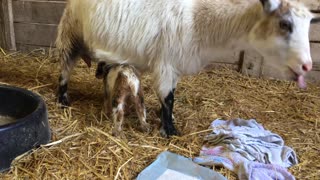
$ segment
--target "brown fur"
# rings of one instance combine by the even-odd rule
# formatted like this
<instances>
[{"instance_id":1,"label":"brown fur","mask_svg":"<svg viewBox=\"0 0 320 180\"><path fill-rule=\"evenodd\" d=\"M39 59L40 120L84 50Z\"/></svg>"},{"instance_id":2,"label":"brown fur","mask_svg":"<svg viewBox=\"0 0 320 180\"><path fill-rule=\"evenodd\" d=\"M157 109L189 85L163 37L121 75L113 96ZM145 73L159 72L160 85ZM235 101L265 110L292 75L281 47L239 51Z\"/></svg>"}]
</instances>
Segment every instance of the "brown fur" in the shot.
<instances>
[{"instance_id":1,"label":"brown fur","mask_svg":"<svg viewBox=\"0 0 320 180\"><path fill-rule=\"evenodd\" d=\"M195 33L198 37L199 43L205 46L211 45L213 44L217 45L222 44L226 42L230 39L237 39L245 33L249 32L251 28L255 25L257 19L258 19L263 15L259 12L262 12L262 8L260 3L256 0L249 0L245 1L241 0L231 0L221 1L199 0L195 8L195 14L194 18L195 28ZM236 10L238 12L237 18L234 15ZM257 4L254 6L248 5L255 3ZM215 7L222 7L218 8Z\"/></svg>"},{"instance_id":2,"label":"brown fur","mask_svg":"<svg viewBox=\"0 0 320 180\"><path fill-rule=\"evenodd\" d=\"M278 34L282 36L286 36L287 33L278 28L280 27L273 24L278 23L280 22L278 21L284 18L290 14L290 8L291 8L289 3L285 1L282 1L280 8L279 8L275 11L269 15L269 17L264 19L261 24L261 28L257 29L259 32L261 40L262 39L266 39L273 34Z\"/></svg>"}]
</instances>

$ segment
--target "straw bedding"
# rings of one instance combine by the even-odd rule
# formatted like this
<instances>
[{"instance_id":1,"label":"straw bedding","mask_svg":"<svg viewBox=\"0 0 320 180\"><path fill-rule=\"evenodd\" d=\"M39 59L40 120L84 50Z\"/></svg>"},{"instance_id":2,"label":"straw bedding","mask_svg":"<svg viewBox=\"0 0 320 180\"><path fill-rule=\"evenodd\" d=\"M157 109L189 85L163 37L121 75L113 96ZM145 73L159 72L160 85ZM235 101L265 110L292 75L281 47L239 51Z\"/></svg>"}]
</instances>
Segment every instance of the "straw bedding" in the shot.
<instances>
[{"instance_id":1,"label":"straw bedding","mask_svg":"<svg viewBox=\"0 0 320 180\"><path fill-rule=\"evenodd\" d=\"M284 139L287 145L293 147L299 157L299 164L289 169L298 179L318 179L320 175L320 88L319 84L309 84L307 91L298 89L294 83L290 82L250 78L230 69L224 68L203 72L196 76L184 77L179 84L176 92L174 112L176 120L176 125L182 136L169 139L162 138L159 133L160 121L158 117L159 111L159 104L154 91L150 87L152 81L147 74L142 79L147 109L147 119L152 125L152 131L148 134L143 133L138 130L139 124L135 113L128 114L124 122L123 136L119 139L111 136L112 121L106 117L102 111L102 81L95 79L94 75L95 67L89 69L82 62L78 65L73 74L69 88L72 101L72 108L62 109L57 106L55 94L58 80L59 68L59 62L48 55L40 52L35 52L28 54L0 52L0 82L30 89L42 95L48 107L49 119L52 131L52 140L50 144L45 145L34 151L17 158L10 172L0 175L0 179L132 179L137 176L139 172L152 163L160 152L167 150L189 157L197 156L203 143L203 138L208 132L209 124L216 118L255 118L268 129L281 135ZM229 179L236 179L235 174L223 168L215 168Z\"/></svg>"}]
</instances>

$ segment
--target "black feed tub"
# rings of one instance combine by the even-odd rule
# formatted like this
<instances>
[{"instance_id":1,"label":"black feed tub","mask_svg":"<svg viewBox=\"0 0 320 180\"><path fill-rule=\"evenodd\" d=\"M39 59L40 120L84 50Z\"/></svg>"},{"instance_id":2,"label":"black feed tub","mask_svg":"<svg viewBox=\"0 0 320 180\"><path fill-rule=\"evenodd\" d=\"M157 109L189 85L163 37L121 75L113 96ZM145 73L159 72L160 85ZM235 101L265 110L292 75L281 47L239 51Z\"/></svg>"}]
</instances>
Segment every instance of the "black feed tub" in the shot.
<instances>
[{"instance_id":1,"label":"black feed tub","mask_svg":"<svg viewBox=\"0 0 320 180\"><path fill-rule=\"evenodd\" d=\"M46 105L41 97L32 92L25 89L9 86L4 85L0 85L0 118L2 118L0 126L0 172L2 172L9 169L12 161L14 158L34 148L39 147L39 145L48 143L51 138ZM7 117L12 120L6 122L3 120Z\"/></svg>"}]
</instances>

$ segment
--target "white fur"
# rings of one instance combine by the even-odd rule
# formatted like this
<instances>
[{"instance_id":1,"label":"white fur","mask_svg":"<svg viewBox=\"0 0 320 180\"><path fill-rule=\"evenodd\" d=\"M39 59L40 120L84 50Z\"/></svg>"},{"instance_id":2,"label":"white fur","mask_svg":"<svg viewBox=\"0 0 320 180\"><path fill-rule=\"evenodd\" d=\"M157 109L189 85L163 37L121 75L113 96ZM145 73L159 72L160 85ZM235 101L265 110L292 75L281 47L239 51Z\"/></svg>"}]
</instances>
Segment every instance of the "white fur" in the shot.
<instances>
[{"instance_id":1,"label":"white fur","mask_svg":"<svg viewBox=\"0 0 320 180\"><path fill-rule=\"evenodd\" d=\"M133 95L136 96L138 95L138 93L140 82L138 78L133 72L129 71L122 71L122 72L127 78L128 82L131 86Z\"/></svg>"},{"instance_id":2,"label":"white fur","mask_svg":"<svg viewBox=\"0 0 320 180\"><path fill-rule=\"evenodd\" d=\"M116 81L117 78L120 70L122 69L119 68L115 68L111 70L110 71L107 76L107 86L106 86L109 90L109 92L113 92L113 91Z\"/></svg>"},{"instance_id":3,"label":"white fur","mask_svg":"<svg viewBox=\"0 0 320 180\"><path fill-rule=\"evenodd\" d=\"M299 74L303 74L304 76L305 72L302 70L302 66L299 64L312 64L312 60L310 52L309 39L309 31L308 31L310 24L303 19L301 18L295 18L294 20L297 27L296 26L295 30L292 35L292 39L290 45L289 45L292 50L291 54L292 53L298 54L298 56L291 56L288 62L288 65L291 69ZM305 28L296 28L298 27L307 27ZM303 41L300 40L303 39Z\"/></svg>"}]
</instances>

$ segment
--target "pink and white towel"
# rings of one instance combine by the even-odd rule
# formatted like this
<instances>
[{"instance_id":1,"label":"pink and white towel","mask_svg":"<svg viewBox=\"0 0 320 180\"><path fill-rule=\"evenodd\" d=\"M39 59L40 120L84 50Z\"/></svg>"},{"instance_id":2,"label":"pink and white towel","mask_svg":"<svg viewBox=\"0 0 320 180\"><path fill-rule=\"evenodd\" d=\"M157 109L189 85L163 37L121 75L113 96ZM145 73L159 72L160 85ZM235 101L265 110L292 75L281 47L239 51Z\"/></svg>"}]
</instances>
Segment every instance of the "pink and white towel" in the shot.
<instances>
[{"instance_id":1,"label":"pink and white towel","mask_svg":"<svg viewBox=\"0 0 320 180\"><path fill-rule=\"evenodd\" d=\"M253 119L248 120L236 119L227 121L218 119L212 122L211 127L214 131L204 138L208 145L202 148L199 157L193 159L194 162L203 165L210 165L223 166L232 171L237 173L240 180L244 179L253 180L274 180L291 180L295 179L287 170L286 168L298 163L296 155L294 151L290 147L284 146L284 141L280 136L265 129Z\"/></svg>"}]
</instances>

